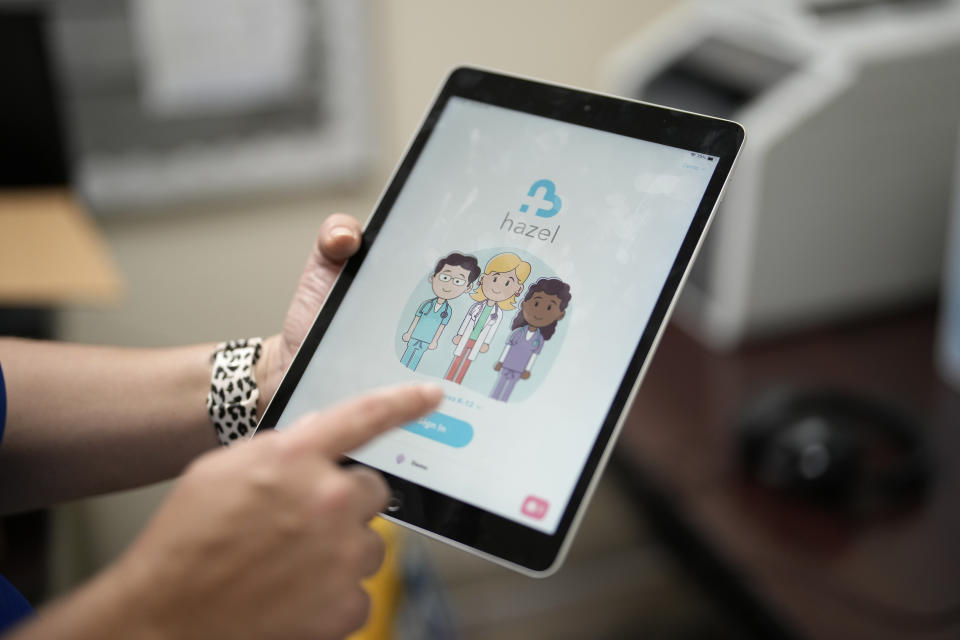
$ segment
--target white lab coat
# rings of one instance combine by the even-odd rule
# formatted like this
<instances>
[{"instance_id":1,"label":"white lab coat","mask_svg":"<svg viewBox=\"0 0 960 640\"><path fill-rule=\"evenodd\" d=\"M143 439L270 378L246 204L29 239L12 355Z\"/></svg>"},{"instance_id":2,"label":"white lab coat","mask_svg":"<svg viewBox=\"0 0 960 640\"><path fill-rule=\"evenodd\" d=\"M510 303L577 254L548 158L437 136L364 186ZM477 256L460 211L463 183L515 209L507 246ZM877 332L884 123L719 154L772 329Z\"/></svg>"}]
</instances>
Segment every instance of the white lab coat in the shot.
<instances>
[{"instance_id":1,"label":"white lab coat","mask_svg":"<svg viewBox=\"0 0 960 640\"><path fill-rule=\"evenodd\" d=\"M480 316L487 301L480 301L471 305L460 326L457 333L461 338L454 351L454 356L461 356ZM495 303L492 311L488 317L473 347L468 355L469 360L474 360L479 353L481 345L488 344L492 340L504 314L503 310Z\"/></svg>"}]
</instances>

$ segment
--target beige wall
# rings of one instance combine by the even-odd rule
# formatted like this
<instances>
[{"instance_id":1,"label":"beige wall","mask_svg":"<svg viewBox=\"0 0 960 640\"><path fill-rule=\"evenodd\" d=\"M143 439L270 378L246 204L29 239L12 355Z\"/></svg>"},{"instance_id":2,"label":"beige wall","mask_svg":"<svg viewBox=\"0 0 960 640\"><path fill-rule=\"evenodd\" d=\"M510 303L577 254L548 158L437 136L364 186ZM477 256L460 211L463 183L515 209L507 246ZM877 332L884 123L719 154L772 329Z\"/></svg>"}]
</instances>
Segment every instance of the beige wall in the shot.
<instances>
[{"instance_id":1,"label":"beige wall","mask_svg":"<svg viewBox=\"0 0 960 640\"><path fill-rule=\"evenodd\" d=\"M375 175L357 189L341 193L290 194L241 203L223 203L106 220L100 224L129 287L124 300L115 309L73 310L61 314L61 336L69 340L127 345L166 345L268 334L279 329L285 308L318 226L329 212L342 211L365 218L440 82L451 68L465 63L602 91L599 71L606 57L650 18L674 3L665 0L548 0L465 2L444 0L372 1L371 43L373 51L377 124L382 138L382 153ZM72 505L58 512L57 583L62 586L115 556L133 537L166 489L162 486Z\"/></svg>"}]
</instances>

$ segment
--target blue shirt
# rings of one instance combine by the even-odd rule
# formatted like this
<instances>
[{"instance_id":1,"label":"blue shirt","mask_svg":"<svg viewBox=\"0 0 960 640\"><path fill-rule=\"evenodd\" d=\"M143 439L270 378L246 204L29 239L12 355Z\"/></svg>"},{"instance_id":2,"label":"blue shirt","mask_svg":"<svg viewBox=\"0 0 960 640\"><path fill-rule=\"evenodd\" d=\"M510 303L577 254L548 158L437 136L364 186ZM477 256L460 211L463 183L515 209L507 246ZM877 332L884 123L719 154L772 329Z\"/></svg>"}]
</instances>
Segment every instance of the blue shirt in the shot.
<instances>
[{"instance_id":1,"label":"blue shirt","mask_svg":"<svg viewBox=\"0 0 960 640\"><path fill-rule=\"evenodd\" d=\"M450 306L445 300L440 308L436 310L436 304L439 298L434 298L421 304L416 315L420 318L411 336L412 339L419 340L426 342L431 342L440 326L444 326L448 324L450 320L451 310Z\"/></svg>"},{"instance_id":2,"label":"blue shirt","mask_svg":"<svg viewBox=\"0 0 960 640\"><path fill-rule=\"evenodd\" d=\"M0 634L32 612L32 608L25 598L4 578L0 575ZM0 366L0 444L2 444L6 415L6 394L2 368Z\"/></svg>"},{"instance_id":3,"label":"blue shirt","mask_svg":"<svg viewBox=\"0 0 960 640\"><path fill-rule=\"evenodd\" d=\"M5 386L2 369L0 365L0 444L2 444L5 425L6 413L6 397Z\"/></svg>"}]
</instances>

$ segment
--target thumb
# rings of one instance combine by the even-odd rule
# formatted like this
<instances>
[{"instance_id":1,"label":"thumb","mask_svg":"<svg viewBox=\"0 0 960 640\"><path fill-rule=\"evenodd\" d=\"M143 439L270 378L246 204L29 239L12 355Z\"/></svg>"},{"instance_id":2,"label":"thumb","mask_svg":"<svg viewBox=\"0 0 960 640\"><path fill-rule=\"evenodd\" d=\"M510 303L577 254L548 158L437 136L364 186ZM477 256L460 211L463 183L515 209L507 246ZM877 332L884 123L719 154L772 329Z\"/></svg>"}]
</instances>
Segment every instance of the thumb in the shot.
<instances>
[{"instance_id":1,"label":"thumb","mask_svg":"<svg viewBox=\"0 0 960 640\"><path fill-rule=\"evenodd\" d=\"M317 240L317 251L315 260L322 267L327 267L331 264L338 265L355 253L361 244L361 225L356 219L345 214L336 213L329 216L321 226Z\"/></svg>"}]
</instances>

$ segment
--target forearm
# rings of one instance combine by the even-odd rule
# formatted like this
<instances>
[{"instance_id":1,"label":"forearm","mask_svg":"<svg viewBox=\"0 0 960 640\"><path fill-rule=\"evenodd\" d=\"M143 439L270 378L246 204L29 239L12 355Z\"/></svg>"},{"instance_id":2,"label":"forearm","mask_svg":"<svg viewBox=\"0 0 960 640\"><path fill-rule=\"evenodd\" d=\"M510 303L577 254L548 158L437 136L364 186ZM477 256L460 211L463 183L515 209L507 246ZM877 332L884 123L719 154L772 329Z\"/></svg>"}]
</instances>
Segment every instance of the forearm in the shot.
<instances>
[{"instance_id":1,"label":"forearm","mask_svg":"<svg viewBox=\"0 0 960 640\"><path fill-rule=\"evenodd\" d=\"M9 637L4 634L4 640L45 640L51 638L60 638L74 640L98 640L104 638L123 638L133 640L160 640L164 637L150 618L149 598L152 594L137 584L131 584L114 568L110 568L79 589L42 608L22 626L15 627Z\"/></svg>"},{"instance_id":2,"label":"forearm","mask_svg":"<svg viewBox=\"0 0 960 640\"><path fill-rule=\"evenodd\" d=\"M138 486L171 477L199 453L218 444L205 410L205 397L209 388L211 344L165 349L127 349L0 338L0 360L6 381L8 402L7 426L0 452L0 486L12 489L0 492L0 512L15 511L94 494Z\"/></svg>"}]
</instances>

